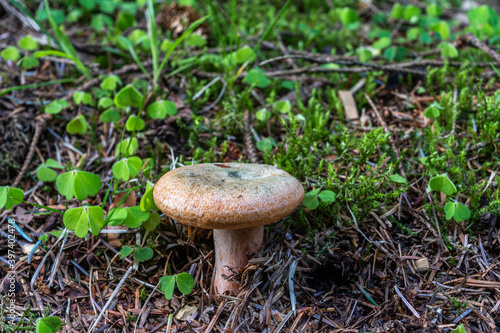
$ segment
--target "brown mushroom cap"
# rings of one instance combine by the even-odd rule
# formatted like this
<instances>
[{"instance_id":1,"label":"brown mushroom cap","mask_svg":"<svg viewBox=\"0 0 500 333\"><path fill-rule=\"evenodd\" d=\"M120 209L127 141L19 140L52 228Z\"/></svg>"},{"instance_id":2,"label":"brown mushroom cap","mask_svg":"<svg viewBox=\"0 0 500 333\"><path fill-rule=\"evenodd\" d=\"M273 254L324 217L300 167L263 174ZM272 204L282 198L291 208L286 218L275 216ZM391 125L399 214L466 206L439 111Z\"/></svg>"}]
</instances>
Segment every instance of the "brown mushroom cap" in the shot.
<instances>
[{"instance_id":1,"label":"brown mushroom cap","mask_svg":"<svg viewBox=\"0 0 500 333\"><path fill-rule=\"evenodd\" d=\"M304 196L304 191L302 186L296 179L286 172L270 165L233 163L221 164L207 164L188 165L175 169L165 174L156 184L154 188L154 199L158 208L168 216L183 224L210 229L236 229L252 227L272 223L292 213L300 204Z\"/></svg>"}]
</instances>

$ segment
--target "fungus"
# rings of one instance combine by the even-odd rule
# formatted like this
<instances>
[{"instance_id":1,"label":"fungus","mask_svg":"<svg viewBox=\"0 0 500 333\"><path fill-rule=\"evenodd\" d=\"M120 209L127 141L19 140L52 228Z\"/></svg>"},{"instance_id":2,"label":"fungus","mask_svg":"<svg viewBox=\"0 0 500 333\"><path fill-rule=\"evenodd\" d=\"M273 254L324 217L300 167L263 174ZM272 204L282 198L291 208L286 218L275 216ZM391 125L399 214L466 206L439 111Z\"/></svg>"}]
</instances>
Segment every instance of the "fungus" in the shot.
<instances>
[{"instance_id":1,"label":"fungus","mask_svg":"<svg viewBox=\"0 0 500 333\"><path fill-rule=\"evenodd\" d=\"M304 190L300 183L285 171L269 165L236 163L218 164L209 163L185 166L166 173L156 184L154 190L154 200L158 208L168 216L182 224L213 230L215 250L215 274L214 283L215 291L221 294L228 290L231 294L238 294L240 284L223 278L223 275L230 276L244 268L248 262L246 254L258 252L263 240L263 226L277 221L293 212L300 204L304 196Z\"/></svg>"}]
</instances>

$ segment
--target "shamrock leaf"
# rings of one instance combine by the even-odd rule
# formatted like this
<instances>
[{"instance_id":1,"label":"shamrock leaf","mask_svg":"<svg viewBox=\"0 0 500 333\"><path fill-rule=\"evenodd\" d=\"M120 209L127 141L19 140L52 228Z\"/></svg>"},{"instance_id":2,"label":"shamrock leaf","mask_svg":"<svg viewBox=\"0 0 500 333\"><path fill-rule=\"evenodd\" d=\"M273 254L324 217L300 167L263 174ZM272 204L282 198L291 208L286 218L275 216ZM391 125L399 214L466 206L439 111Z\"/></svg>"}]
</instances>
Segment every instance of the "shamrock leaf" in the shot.
<instances>
[{"instance_id":1,"label":"shamrock leaf","mask_svg":"<svg viewBox=\"0 0 500 333\"><path fill-rule=\"evenodd\" d=\"M12 208L15 204L17 204L23 200L24 198L24 192L20 189L12 187L6 186L1 186L0 189L0 209L4 207L8 210Z\"/></svg>"},{"instance_id":2,"label":"shamrock leaf","mask_svg":"<svg viewBox=\"0 0 500 333\"><path fill-rule=\"evenodd\" d=\"M444 210L446 215L446 220L451 220L451 218L454 218L456 222L460 222L460 221L469 219L471 215L471 213L467 206L464 205L460 203L454 201L450 201L445 204Z\"/></svg>"},{"instance_id":3,"label":"shamrock leaf","mask_svg":"<svg viewBox=\"0 0 500 333\"><path fill-rule=\"evenodd\" d=\"M136 107L136 108L140 107L143 97L140 93L135 87L131 85L127 85L118 92L114 99L115 106L123 108L128 107Z\"/></svg>"},{"instance_id":4,"label":"shamrock leaf","mask_svg":"<svg viewBox=\"0 0 500 333\"><path fill-rule=\"evenodd\" d=\"M133 254L134 259L140 262L143 262L151 259L152 258L154 253L152 249L150 248L139 248L135 250Z\"/></svg>"},{"instance_id":5,"label":"shamrock leaf","mask_svg":"<svg viewBox=\"0 0 500 333\"><path fill-rule=\"evenodd\" d=\"M113 164L112 171L116 178L121 180L128 181L130 177L135 177L140 171L142 167L142 160L138 157L131 157L129 158L125 158Z\"/></svg>"},{"instance_id":6,"label":"shamrock leaf","mask_svg":"<svg viewBox=\"0 0 500 333\"><path fill-rule=\"evenodd\" d=\"M68 200L72 199L74 195L78 200L83 200L90 196L97 194L100 189L101 185L101 180L97 175L87 172L76 170L66 172L59 175L56 179L56 186L60 194L66 197L67 201Z\"/></svg>"},{"instance_id":7,"label":"shamrock leaf","mask_svg":"<svg viewBox=\"0 0 500 333\"><path fill-rule=\"evenodd\" d=\"M178 112L177 108L173 102L164 100L161 100L156 102L149 105L147 109L147 116L153 119L165 119L167 115L173 116L174 115Z\"/></svg>"},{"instance_id":8,"label":"shamrock leaf","mask_svg":"<svg viewBox=\"0 0 500 333\"><path fill-rule=\"evenodd\" d=\"M452 195L457 192L457 189L455 185L449 178L447 174L441 174L430 179L429 184L430 188L434 191L440 191L446 195Z\"/></svg>"},{"instance_id":9,"label":"shamrock leaf","mask_svg":"<svg viewBox=\"0 0 500 333\"><path fill-rule=\"evenodd\" d=\"M71 134L78 134L82 135L86 134L89 127L90 127L86 119L83 115L78 115L69 122L66 127L67 132Z\"/></svg>"},{"instance_id":10,"label":"shamrock leaf","mask_svg":"<svg viewBox=\"0 0 500 333\"><path fill-rule=\"evenodd\" d=\"M45 317L37 319L35 326L36 328L36 332L39 333L55 333L61 330L62 328L62 323L61 319L55 316L48 316L50 317Z\"/></svg>"},{"instance_id":11,"label":"shamrock leaf","mask_svg":"<svg viewBox=\"0 0 500 333\"><path fill-rule=\"evenodd\" d=\"M149 211L150 209L157 210L158 210L153 197L154 184L148 182L146 187L146 191L142 198L141 197L140 206L141 210L145 211Z\"/></svg>"},{"instance_id":12,"label":"shamrock leaf","mask_svg":"<svg viewBox=\"0 0 500 333\"><path fill-rule=\"evenodd\" d=\"M66 211L63 216L63 223L69 230L74 231L77 236L81 238L85 237L90 229L93 234L96 236L104 225L104 213L101 206L85 206L83 207L71 208Z\"/></svg>"}]
</instances>

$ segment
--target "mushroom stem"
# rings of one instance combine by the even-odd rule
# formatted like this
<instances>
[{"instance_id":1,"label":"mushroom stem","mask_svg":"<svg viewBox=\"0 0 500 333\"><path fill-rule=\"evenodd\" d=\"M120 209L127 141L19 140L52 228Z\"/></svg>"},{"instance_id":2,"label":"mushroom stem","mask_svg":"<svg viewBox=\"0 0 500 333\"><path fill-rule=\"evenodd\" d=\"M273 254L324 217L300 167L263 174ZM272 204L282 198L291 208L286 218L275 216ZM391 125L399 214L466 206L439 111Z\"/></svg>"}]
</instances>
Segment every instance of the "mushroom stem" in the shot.
<instances>
[{"instance_id":1,"label":"mushroom stem","mask_svg":"<svg viewBox=\"0 0 500 333\"><path fill-rule=\"evenodd\" d=\"M261 246L263 238L263 226L258 226L242 229L213 229L215 249L215 273L214 286L217 293L221 294L227 291L234 295L239 294L240 283L227 280L222 275L229 277L243 269L247 265L248 261L246 255L248 253L255 253Z\"/></svg>"}]
</instances>

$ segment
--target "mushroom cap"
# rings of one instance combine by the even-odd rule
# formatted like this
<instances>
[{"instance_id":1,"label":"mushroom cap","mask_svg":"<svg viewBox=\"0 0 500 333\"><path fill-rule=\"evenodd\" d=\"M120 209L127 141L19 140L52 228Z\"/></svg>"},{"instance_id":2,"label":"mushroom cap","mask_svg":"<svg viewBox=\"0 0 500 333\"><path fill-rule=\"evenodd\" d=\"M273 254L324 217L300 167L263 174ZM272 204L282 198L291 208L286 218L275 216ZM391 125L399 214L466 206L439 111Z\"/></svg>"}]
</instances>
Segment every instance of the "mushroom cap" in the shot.
<instances>
[{"instance_id":1,"label":"mushroom cap","mask_svg":"<svg viewBox=\"0 0 500 333\"><path fill-rule=\"evenodd\" d=\"M302 186L296 179L286 172L273 166L260 164L229 163L225 164L207 163L186 166L172 170L164 175L155 185L153 195L157 207L168 216L182 224L209 229L240 229L268 224L276 221L292 213L300 204L304 196L304 190Z\"/></svg>"}]
</instances>

